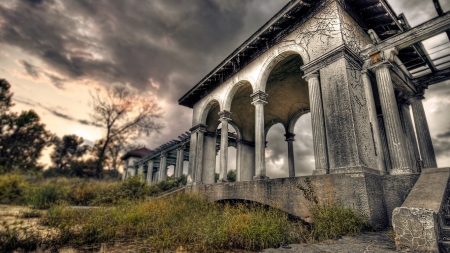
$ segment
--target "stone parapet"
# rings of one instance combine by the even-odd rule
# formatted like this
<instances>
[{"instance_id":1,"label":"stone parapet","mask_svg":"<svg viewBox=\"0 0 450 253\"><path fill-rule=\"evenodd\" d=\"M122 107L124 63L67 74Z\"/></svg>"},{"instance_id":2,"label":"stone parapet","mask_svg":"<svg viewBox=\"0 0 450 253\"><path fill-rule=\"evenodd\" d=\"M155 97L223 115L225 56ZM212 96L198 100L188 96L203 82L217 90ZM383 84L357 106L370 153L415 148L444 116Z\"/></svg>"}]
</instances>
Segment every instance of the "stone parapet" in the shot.
<instances>
[{"instance_id":1,"label":"stone parapet","mask_svg":"<svg viewBox=\"0 0 450 253\"><path fill-rule=\"evenodd\" d=\"M398 250L406 249L424 252L439 252L439 241L442 239L441 230L444 226L444 215L447 198L447 194L450 175L450 168L441 168L437 169L424 169L418 180L401 207L394 208L392 222L396 235L395 242Z\"/></svg>"}]
</instances>

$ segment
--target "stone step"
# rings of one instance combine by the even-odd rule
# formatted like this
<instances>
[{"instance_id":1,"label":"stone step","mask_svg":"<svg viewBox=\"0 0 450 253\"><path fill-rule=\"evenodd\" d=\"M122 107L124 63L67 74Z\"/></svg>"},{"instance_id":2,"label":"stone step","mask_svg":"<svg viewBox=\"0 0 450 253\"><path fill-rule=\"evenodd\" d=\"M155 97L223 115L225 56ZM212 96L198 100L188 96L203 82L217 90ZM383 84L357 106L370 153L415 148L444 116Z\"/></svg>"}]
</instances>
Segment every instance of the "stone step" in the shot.
<instances>
[{"instance_id":1,"label":"stone step","mask_svg":"<svg viewBox=\"0 0 450 253\"><path fill-rule=\"evenodd\" d=\"M440 252L449 253L450 253L450 241L439 241L439 248Z\"/></svg>"}]
</instances>

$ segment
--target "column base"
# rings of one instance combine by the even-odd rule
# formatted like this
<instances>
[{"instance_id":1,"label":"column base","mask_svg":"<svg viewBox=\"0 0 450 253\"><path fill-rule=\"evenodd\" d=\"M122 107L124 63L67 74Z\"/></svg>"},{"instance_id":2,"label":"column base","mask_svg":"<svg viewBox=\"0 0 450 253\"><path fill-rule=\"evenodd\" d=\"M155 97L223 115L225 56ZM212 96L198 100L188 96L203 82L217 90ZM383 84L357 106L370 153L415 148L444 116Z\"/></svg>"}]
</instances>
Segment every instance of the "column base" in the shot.
<instances>
[{"instance_id":1,"label":"column base","mask_svg":"<svg viewBox=\"0 0 450 253\"><path fill-rule=\"evenodd\" d=\"M325 170L313 170L313 175L322 175L327 174L327 171Z\"/></svg>"},{"instance_id":2,"label":"column base","mask_svg":"<svg viewBox=\"0 0 450 253\"><path fill-rule=\"evenodd\" d=\"M254 176L253 179L255 181L268 180L269 178L269 177L262 175L257 175L259 176Z\"/></svg>"},{"instance_id":3,"label":"column base","mask_svg":"<svg viewBox=\"0 0 450 253\"><path fill-rule=\"evenodd\" d=\"M228 180L220 179L216 182L219 183L225 183L230 182Z\"/></svg>"},{"instance_id":4,"label":"column base","mask_svg":"<svg viewBox=\"0 0 450 253\"><path fill-rule=\"evenodd\" d=\"M356 173L360 172L373 174L378 175L380 175L380 171L372 168L360 166L355 166L357 167L344 167L340 168L330 169L330 174L349 173Z\"/></svg>"},{"instance_id":5,"label":"column base","mask_svg":"<svg viewBox=\"0 0 450 253\"><path fill-rule=\"evenodd\" d=\"M413 172L412 168L401 168L397 169L393 169L388 173L391 175L404 175L413 174Z\"/></svg>"}]
</instances>

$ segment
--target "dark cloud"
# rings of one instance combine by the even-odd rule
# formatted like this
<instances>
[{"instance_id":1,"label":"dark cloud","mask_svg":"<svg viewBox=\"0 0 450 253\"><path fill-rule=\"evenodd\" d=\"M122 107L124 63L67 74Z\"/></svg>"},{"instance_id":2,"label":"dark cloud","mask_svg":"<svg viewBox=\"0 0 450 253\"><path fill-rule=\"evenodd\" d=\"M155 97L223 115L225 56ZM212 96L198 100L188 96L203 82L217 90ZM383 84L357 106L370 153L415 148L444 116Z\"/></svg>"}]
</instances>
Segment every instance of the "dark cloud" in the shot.
<instances>
[{"instance_id":1,"label":"dark cloud","mask_svg":"<svg viewBox=\"0 0 450 253\"><path fill-rule=\"evenodd\" d=\"M0 4L0 13L6 24L0 27L0 42L17 46L38 57L59 74L69 79L90 78L108 84L116 82L129 83L140 90L151 90L161 97L168 98L173 103L201 79L207 73L284 5L289 0L277 0L265 5L257 4L258 0L244 1L195 0L191 1L165 0L139 1L110 1L86 0L57 2L53 1L21 1L17 0L16 4L7 8ZM150 86L150 79L159 84L160 90ZM62 87L62 80L52 80L57 87ZM170 78L176 75L181 76L176 81ZM30 3L39 3L39 8Z\"/></svg>"},{"instance_id":2,"label":"dark cloud","mask_svg":"<svg viewBox=\"0 0 450 253\"><path fill-rule=\"evenodd\" d=\"M435 151L436 157L448 157L450 154L450 139L446 139L434 138L432 140L434 149Z\"/></svg>"},{"instance_id":3,"label":"dark cloud","mask_svg":"<svg viewBox=\"0 0 450 253\"><path fill-rule=\"evenodd\" d=\"M437 135L437 138L450 138L450 131L440 134Z\"/></svg>"},{"instance_id":4,"label":"dark cloud","mask_svg":"<svg viewBox=\"0 0 450 253\"><path fill-rule=\"evenodd\" d=\"M33 107L39 107L49 112L53 115L60 118L67 120L76 122L80 123L84 125L89 125L97 127L102 127L101 125L91 121L82 119L76 119L73 117L63 112L61 112L61 108L52 108L45 106L42 104L38 102L33 101L29 99L15 97L12 99L16 102L24 104Z\"/></svg>"},{"instance_id":5,"label":"dark cloud","mask_svg":"<svg viewBox=\"0 0 450 253\"><path fill-rule=\"evenodd\" d=\"M21 60L20 62L24 67L28 75L29 75L34 78L39 78L39 74L38 69L37 67L31 64L24 60Z\"/></svg>"}]
</instances>

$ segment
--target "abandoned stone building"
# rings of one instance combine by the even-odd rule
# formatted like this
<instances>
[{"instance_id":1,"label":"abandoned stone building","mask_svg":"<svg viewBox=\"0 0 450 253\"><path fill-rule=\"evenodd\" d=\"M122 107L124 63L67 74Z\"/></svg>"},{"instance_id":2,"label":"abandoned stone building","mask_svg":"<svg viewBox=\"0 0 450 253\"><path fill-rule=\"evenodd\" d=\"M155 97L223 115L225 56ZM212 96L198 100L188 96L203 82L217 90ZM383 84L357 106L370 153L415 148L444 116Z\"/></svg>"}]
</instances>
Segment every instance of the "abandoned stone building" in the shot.
<instances>
[{"instance_id":1,"label":"abandoned stone building","mask_svg":"<svg viewBox=\"0 0 450 253\"><path fill-rule=\"evenodd\" d=\"M189 161L187 191L199 192L212 200L238 199L257 202L273 206L300 217L308 216L305 200L295 185L303 183L306 177L296 177L293 144L296 140L293 129L298 119L309 112L312 122L315 168L312 175L308 176L320 200L331 199L355 208L365 215L371 223L383 226L394 225L397 246L438 252L440 247L447 247L450 231L445 220L450 168L438 168L422 101L426 96L427 86L450 79L450 64L435 63L421 42L440 33L450 34L450 14L442 12L438 1L434 1L440 16L412 29L403 14L397 15L385 0L292 0L282 9L180 99L179 104L193 109L192 127L177 140L171 141L157 148L134 163L135 169L145 175L149 183L165 180L168 166L175 165L175 176L181 176L184 161ZM267 177L265 162L266 133L277 122L284 126L288 152L289 174L286 178L271 179ZM237 148L236 163L237 183L226 182L229 145ZM216 155L220 153L219 181L215 184ZM229 128L234 128L235 134L229 133Z\"/></svg>"}]
</instances>

